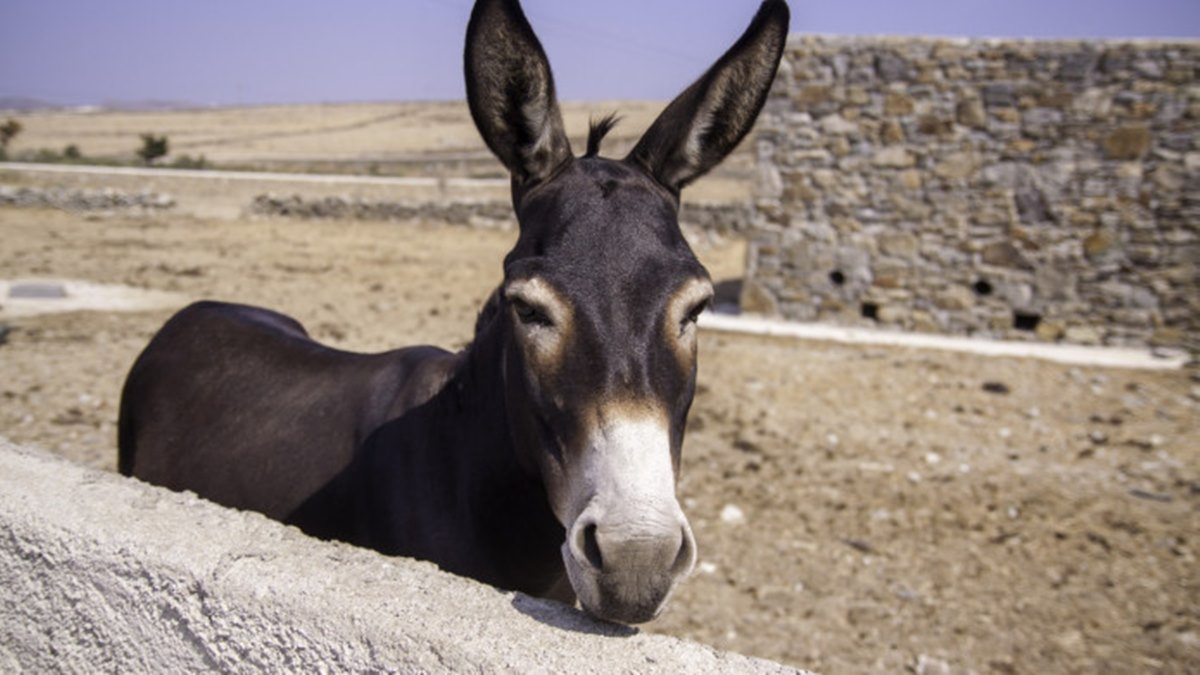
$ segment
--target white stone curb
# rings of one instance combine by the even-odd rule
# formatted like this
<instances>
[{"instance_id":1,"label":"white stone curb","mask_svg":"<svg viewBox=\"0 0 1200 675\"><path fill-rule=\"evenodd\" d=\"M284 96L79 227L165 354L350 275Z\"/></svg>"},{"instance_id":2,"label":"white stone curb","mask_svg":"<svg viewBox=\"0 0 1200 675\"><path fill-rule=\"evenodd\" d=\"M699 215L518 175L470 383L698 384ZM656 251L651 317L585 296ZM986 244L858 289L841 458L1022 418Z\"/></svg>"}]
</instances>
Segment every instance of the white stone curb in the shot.
<instances>
[{"instance_id":1,"label":"white stone curb","mask_svg":"<svg viewBox=\"0 0 1200 675\"><path fill-rule=\"evenodd\" d=\"M699 324L704 329L725 332L866 345L875 345L944 350L999 357L1033 358L1067 364L1106 367L1163 370L1179 369L1189 362L1189 356L1182 351L1088 346L1006 341L858 328L815 323L801 323L747 316L735 316L708 312L701 316Z\"/></svg>"}]
</instances>

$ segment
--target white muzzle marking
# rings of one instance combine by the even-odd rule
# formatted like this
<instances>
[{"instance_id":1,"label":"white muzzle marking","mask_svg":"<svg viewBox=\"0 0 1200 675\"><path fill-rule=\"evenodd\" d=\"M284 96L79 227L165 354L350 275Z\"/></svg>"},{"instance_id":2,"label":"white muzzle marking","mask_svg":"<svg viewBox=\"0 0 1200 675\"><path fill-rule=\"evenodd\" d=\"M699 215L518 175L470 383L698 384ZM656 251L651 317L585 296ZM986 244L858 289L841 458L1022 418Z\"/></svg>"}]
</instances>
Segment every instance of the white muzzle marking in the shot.
<instances>
[{"instance_id":1,"label":"white muzzle marking","mask_svg":"<svg viewBox=\"0 0 1200 675\"><path fill-rule=\"evenodd\" d=\"M664 418L651 414L625 415L601 418L577 469L568 480L568 510L573 511L562 552L570 580L584 608L600 618L628 623L649 621L660 613L678 582L690 573L697 557L694 536L675 495L675 477L671 459L670 432Z\"/></svg>"}]
</instances>

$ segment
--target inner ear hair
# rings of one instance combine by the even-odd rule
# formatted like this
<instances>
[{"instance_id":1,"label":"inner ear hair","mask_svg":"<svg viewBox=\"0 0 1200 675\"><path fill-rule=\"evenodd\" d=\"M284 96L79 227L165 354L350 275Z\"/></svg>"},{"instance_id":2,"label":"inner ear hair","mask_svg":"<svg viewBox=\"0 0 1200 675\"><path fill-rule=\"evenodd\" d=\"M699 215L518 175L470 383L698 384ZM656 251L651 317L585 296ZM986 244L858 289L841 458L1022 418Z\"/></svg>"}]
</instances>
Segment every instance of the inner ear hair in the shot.
<instances>
[{"instance_id":1,"label":"inner ear hair","mask_svg":"<svg viewBox=\"0 0 1200 675\"><path fill-rule=\"evenodd\" d=\"M475 5L468 28L464 64L468 103L474 121L485 142L518 182L524 183L542 180L572 156L556 97L552 73L545 53L517 0L479 0Z\"/></svg>"},{"instance_id":2,"label":"inner ear hair","mask_svg":"<svg viewBox=\"0 0 1200 675\"><path fill-rule=\"evenodd\" d=\"M626 160L642 167L664 186L675 193L710 170L726 157L750 131L766 100L786 44L790 13L785 0L766 0L741 38L697 81L670 103L631 152Z\"/></svg>"}]
</instances>

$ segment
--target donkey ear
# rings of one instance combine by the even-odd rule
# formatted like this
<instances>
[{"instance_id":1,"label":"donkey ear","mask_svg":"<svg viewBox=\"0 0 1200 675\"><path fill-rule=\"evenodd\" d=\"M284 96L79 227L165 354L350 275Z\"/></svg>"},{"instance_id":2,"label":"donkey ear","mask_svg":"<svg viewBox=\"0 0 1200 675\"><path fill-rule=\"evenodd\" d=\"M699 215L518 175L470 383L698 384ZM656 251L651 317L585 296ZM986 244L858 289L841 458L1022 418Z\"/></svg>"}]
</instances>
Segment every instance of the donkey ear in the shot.
<instances>
[{"instance_id":1,"label":"donkey ear","mask_svg":"<svg viewBox=\"0 0 1200 675\"><path fill-rule=\"evenodd\" d=\"M675 193L722 161L751 129L766 99L777 70L787 38L790 13L785 0L766 0L741 38L698 80L669 104L625 160L640 165L663 185Z\"/></svg>"},{"instance_id":2,"label":"donkey ear","mask_svg":"<svg viewBox=\"0 0 1200 675\"><path fill-rule=\"evenodd\" d=\"M468 27L464 62L468 103L475 123L487 145L519 182L535 182L545 178L560 164L572 156L555 95L553 79L547 58L517 0L477 0Z\"/></svg>"}]
</instances>

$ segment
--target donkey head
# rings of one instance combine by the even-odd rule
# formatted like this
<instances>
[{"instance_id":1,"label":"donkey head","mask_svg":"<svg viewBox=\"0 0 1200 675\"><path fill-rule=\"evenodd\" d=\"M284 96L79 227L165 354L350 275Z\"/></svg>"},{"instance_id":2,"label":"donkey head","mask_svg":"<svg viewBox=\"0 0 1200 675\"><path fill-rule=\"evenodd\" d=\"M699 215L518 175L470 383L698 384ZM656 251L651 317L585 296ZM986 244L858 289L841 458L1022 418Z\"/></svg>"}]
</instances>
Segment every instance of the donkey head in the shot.
<instances>
[{"instance_id":1,"label":"donkey head","mask_svg":"<svg viewBox=\"0 0 1200 675\"><path fill-rule=\"evenodd\" d=\"M629 623L648 621L660 612L675 586L694 566L697 545L674 493L684 429L696 382L697 317L713 296L709 276L685 242L677 221L680 189L719 163L749 131L765 100L785 44L789 14L783 0L766 0L744 35L708 72L673 101L623 161L598 157L599 143L612 120L593 125L584 157L574 158L563 127L548 61L517 0L477 0L468 29L465 64L468 99L473 118L486 143L511 172L513 201L520 226L518 242L505 259L499 311L506 343L503 367L509 423L520 462L541 476L553 511L568 533L561 552L572 587L585 609L599 618Z\"/></svg>"}]
</instances>

